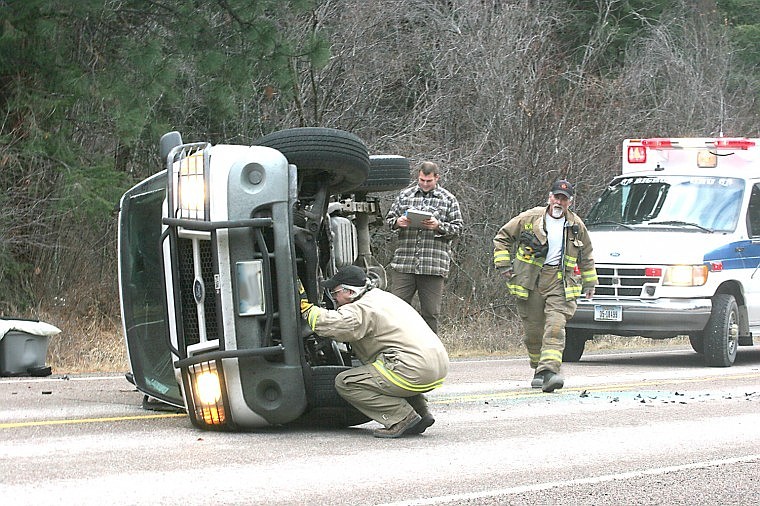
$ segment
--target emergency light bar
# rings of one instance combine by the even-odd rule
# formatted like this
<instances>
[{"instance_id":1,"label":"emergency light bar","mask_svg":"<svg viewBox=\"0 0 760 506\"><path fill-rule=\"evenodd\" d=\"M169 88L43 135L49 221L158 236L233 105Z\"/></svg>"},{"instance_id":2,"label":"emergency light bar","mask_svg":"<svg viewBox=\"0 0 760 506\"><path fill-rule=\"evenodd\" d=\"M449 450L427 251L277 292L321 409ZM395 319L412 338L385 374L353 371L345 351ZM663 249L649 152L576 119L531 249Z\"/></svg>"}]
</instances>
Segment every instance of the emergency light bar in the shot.
<instances>
[{"instance_id":1,"label":"emergency light bar","mask_svg":"<svg viewBox=\"0 0 760 506\"><path fill-rule=\"evenodd\" d=\"M701 148L710 147L721 149L740 149L745 150L756 145L755 141L745 138L724 138L709 139L696 138L690 139L683 138L679 139L671 138L651 138L638 140L642 146L653 149ZM636 143L636 140L631 141Z\"/></svg>"},{"instance_id":2,"label":"emergency light bar","mask_svg":"<svg viewBox=\"0 0 760 506\"><path fill-rule=\"evenodd\" d=\"M756 141L746 138L661 138L631 139L627 151L627 161L631 164L643 164L647 162L647 149L660 150L690 148L705 149L728 149L747 150L752 147L756 147ZM702 166L715 166L709 164L701 165Z\"/></svg>"},{"instance_id":3,"label":"emergency light bar","mask_svg":"<svg viewBox=\"0 0 760 506\"><path fill-rule=\"evenodd\" d=\"M680 140L674 140L667 138L651 138L649 139L643 139L639 142L641 142L642 146L647 147L653 149L660 149L681 147L679 141Z\"/></svg>"},{"instance_id":4,"label":"emergency light bar","mask_svg":"<svg viewBox=\"0 0 760 506\"><path fill-rule=\"evenodd\" d=\"M719 138L714 141L714 146L719 149L739 149L746 150L756 145L755 141L750 140L746 138Z\"/></svg>"}]
</instances>

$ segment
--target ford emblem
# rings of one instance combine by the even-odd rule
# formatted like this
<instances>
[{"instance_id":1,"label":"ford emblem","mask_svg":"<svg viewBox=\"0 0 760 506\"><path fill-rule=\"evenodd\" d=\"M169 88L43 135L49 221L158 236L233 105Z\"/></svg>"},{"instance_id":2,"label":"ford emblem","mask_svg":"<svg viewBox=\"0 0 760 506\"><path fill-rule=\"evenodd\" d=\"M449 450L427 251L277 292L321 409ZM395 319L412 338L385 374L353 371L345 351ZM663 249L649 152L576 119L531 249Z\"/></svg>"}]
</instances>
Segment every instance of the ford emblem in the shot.
<instances>
[{"instance_id":1,"label":"ford emblem","mask_svg":"<svg viewBox=\"0 0 760 506\"><path fill-rule=\"evenodd\" d=\"M201 279L196 278L193 284L193 296L196 304L200 304L203 302L205 293L204 285Z\"/></svg>"},{"instance_id":2,"label":"ford emblem","mask_svg":"<svg viewBox=\"0 0 760 506\"><path fill-rule=\"evenodd\" d=\"M612 252L611 251L610 256L616 258L620 256L620 253L618 252Z\"/></svg>"}]
</instances>

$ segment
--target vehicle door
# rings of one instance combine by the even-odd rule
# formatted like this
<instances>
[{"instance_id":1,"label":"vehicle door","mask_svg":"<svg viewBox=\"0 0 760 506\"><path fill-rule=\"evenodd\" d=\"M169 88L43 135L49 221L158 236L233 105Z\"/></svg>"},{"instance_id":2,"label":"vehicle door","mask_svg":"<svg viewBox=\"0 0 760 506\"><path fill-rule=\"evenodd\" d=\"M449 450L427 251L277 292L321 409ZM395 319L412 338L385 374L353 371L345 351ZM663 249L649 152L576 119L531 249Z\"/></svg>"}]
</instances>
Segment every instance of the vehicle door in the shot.
<instances>
[{"instance_id":1,"label":"vehicle door","mask_svg":"<svg viewBox=\"0 0 760 506\"><path fill-rule=\"evenodd\" d=\"M748 278L745 284L745 295L750 325L752 327L760 326L760 182L755 182L752 187L746 217L747 231L749 239L741 252Z\"/></svg>"}]
</instances>

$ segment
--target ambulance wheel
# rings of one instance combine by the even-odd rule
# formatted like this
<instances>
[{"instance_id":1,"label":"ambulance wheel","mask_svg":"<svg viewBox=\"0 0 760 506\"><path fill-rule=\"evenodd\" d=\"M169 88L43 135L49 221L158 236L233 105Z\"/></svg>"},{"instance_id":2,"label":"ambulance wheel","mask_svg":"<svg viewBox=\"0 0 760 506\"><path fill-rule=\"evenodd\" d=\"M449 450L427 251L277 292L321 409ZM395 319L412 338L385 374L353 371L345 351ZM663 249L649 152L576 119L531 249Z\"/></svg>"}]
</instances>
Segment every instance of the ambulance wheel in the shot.
<instances>
[{"instance_id":1,"label":"ambulance wheel","mask_svg":"<svg viewBox=\"0 0 760 506\"><path fill-rule=\"evenodd\" d=\"M586 341L592 337L589 334L572 329L566 329L565 346L562 358L563 362L579 362L584 352Z\"/></svg>"},{"instance_id":2,"label":"ambulance wheel","mask_svg":"<svg viewBox=\"0 0 760 506\"><path fill-rule=\"evenodd\" d=\"M281 130L272 133L258 139L254 144L277 149L286 157L289 163L296 165L299 175L308 186L327 180L329 192L336 194L350 191L365 182L369 174L370 164L367 148L361 139L352 133L336 129L319 127L304 127Z\"/></svg>"},{"instance_id":3,"label":"ambulance wheel","mask_svg":"<svg viewBox=\"0 0 760 506\"><path fill-rule=\"evenodd\" d=\"M717 367L729 367L735 362L739 338L739 316L737 303L733 295L727 294L718 294L713 297L711 315L703 333L704 357L706 366Z\"/></svg>"},{"instance_id":4,"label":"ambulance wheel","mask_svg":"<svg viewBox=\"0 0 760 506\"><path fill-rule=\"evenodd\" d=\"M403 189L410 185L411 181L411 176L410 161L406 157L395 155L370 155L370 168L369 175L365 182L352 191L357 194L374 192L397 191Z\"/></svg>"}]
</instances>

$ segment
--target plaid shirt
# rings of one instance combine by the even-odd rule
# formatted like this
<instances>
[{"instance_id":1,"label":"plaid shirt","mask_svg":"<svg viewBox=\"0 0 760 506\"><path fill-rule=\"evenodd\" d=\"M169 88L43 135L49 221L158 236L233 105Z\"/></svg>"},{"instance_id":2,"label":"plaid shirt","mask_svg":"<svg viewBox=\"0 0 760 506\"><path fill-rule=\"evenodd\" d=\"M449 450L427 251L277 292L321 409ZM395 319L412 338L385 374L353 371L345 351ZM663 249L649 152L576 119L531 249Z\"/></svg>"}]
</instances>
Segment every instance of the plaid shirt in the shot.
<instances>
[{"instance_id":1,"label":"plaid shirt","mask_svg":"<svg viewBox=\"0 0 760 506\"><path fill-rule=\"evenodd\" d=\"M387 213L386 222L393 231L397 219L409 209L415 209L433 212L435 217L439 222L439 231L422 229L404 228L395 229L398 233L398 245L390 265L399 272L412 274L448 276L451 254L450 247L451 241L461 233L463 226L463 220L458 201L454 195L439 185L425 195L417 183L401 192Z\"/></svg>"}]
</instances>

